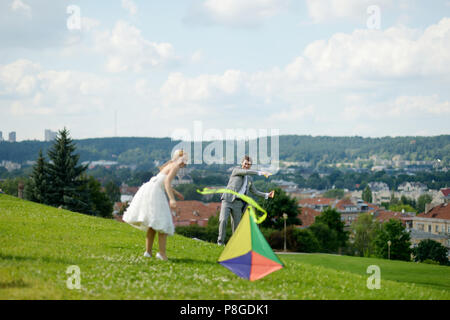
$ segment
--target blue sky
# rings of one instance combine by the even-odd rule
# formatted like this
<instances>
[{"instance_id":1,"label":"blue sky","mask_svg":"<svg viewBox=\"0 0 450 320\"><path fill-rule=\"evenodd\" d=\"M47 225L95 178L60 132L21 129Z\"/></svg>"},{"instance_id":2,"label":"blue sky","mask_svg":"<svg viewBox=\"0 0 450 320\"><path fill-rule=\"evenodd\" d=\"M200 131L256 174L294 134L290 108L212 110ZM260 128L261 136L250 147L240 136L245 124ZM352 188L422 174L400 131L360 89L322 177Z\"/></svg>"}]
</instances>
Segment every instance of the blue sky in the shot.
<instances>
[{"instance_id":1,"label":"blue sky","mask_svg":"<svg viewBox=\"0 0 450 320\"><path fill-rule=\"evenodd\" d=\"M201 121L203 129L279 129L281 134L298 134L367 137L450 134L450 1L386 0L216 0L156 1L122 0L106 1L2 0L0 6L0 128L5 137L9 131L16 131L18 140L43 139L45 129L57 130L66 125L74 138L106 137L115 135L114 115L117 114L117 136L169 137L178 129L193 130L194 121ZM79 14L66 12L71 5L79 9ZM373 5L377 11L367 11Z\"/></svg>"}]
</instances>

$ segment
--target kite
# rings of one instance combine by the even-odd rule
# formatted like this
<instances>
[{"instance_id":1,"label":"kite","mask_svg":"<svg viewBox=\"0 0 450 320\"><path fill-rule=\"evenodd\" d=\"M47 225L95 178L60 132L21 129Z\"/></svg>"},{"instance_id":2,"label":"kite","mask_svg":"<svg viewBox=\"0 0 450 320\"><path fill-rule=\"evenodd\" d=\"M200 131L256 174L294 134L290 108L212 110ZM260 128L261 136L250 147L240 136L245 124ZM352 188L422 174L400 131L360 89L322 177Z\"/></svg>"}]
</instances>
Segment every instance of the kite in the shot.
<instances>
[{"instance_id":1,"label":"kite","mask_svg":"<svg viewBox=\"0 0 450 320\"><path fill-rule=\"evenodd\" d=\"M204 188L204 191L197 190L200 194L223 193L233 193L249 204L237 228L224 249L218 260L220 264L239 276L252 281L260 279L269 274L280 269L284 266L274 253L261 232L257 225L265 220L267 216L267 212L262 208L251 198L228 189L214 189ZM264 213L262 217L256 217L255 208Z\"/></svg>"}]
</instances>

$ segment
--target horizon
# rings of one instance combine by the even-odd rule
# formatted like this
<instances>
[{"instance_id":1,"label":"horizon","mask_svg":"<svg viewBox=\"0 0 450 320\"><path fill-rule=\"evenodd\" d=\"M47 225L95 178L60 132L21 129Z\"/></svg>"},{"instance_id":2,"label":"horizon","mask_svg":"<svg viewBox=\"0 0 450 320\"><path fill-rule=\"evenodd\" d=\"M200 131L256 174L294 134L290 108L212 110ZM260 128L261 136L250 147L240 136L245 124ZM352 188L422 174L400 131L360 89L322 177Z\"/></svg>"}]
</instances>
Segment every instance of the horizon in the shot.
<instances>
[{"instance_id":1,"label":"horizon","mask_svg":"<svg viewBox=\"0 0 450 320\"><path fill-rule=\"evenodd\" d=\"M297 137L326 138L355 138L370 139L374 139L393 138L391 139L400 138L433 138L443 136L450 136L450 134L440 134L429 136L378 136L380 137L360 136L357 135L353 136L341 136L319 135L293 134L280 134L279 137L293 136ZM168 139L173 141L198 142L199 140L181 140L183 139L174 140L170 137L141 136L107 136L99 137L75 138L71 136L69 137L75 141L95 139L130 139L134 138L153 139ZM30 139L16 140L15 142L11 142L6 139L0 140L0 142L16 143L23 142L53 142L54 140L47 141L44 139ZM202 140L200 141L207 142L218 141L218 139L214 140ZM259 137L256 139L264 138L268 138L271 136L267 136L263 137ZM246 141L255 140L247 138L245 138ZM223 139L224 142L228 140Z\"/></svg>"}]
</instances>

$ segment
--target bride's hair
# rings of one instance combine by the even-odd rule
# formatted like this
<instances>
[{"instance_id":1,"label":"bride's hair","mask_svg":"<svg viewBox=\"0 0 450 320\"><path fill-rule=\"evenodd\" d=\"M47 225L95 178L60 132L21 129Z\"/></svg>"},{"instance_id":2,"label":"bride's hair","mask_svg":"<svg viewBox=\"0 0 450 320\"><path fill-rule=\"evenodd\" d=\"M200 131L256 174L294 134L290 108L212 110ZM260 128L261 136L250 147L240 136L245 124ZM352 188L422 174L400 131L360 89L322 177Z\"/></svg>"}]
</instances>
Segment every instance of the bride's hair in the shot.
<instances>
[{"instance_id":1,"label":"bride's hair","mask_svg":"<svg viewBox=\"0 0 450 320\"><path fill-rule=\"evenodd\" d=\"M172 158L173 159L169 160L159 167L160 171L164 170L162 169L164 168L171 163L175 162L177 160L182 157L186 158L186 153L182 150L184 149L178 149L176 150L175 150L172 156Z\"/></svg>"}]
</instances>

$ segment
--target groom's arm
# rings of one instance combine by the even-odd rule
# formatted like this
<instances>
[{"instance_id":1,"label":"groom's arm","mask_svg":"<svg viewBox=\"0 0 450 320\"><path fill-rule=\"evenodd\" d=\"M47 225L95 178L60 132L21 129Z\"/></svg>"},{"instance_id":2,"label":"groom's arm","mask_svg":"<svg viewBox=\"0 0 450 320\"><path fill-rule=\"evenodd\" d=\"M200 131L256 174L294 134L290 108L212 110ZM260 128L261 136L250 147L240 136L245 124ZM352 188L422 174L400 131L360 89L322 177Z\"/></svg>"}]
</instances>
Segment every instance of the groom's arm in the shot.
<instances>
[{"instance_id":1,"label":"groom's arm","mask_svg":"<svg viewBox=\"0 0 450 320\"><path fill-rule=\"evenodd\" d=\"M233 168L232 175L230 176L234 176L241 175L239 176L252 175L263 175L264 173L263 171L251 170L244 169L240 168L235 168L234 170Z\"/></svg>"},{"instance_id":2,"label":"groom's arm","mask_svg":"<svg viewBox=\"0 0 450 320\"><path fill-rule=\"evenodd\" d=\"M264 197L267 200L269 196L269 193L265 193L258 190L256 188L252 182L250 186L250 191L254 194L260 197Z\"/></svg>"}]
</instances>

